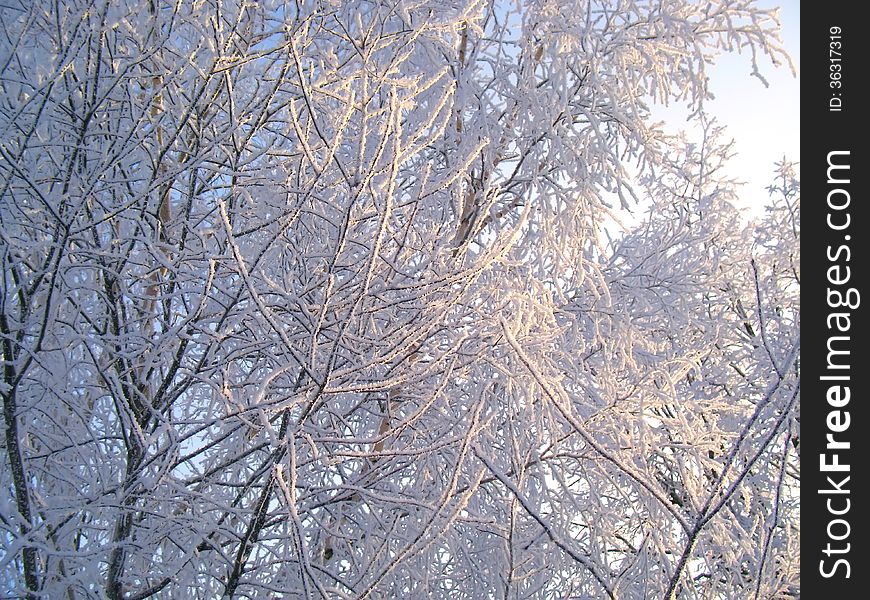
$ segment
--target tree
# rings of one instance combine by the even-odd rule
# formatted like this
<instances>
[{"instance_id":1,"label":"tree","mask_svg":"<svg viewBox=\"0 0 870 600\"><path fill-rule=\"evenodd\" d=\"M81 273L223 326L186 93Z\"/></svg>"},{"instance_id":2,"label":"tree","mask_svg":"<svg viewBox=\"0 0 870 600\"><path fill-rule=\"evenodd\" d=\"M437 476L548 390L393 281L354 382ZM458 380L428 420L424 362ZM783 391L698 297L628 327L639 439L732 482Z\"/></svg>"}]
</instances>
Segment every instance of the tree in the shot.
<instances>
[{"instance_id":1,"label":"tree","mask_svg":"<svg viewBox=\"0 0 870 600\"><path fill-rule=\"evenodd\" d=\"M651 123L649 102L685 102L700 120L708 93L705 69L720 51L746 50L757 73L759 60L788 61L778 42L776 14L747 0L693 2L277 1L36 1L4 4L0 76L0 221L3 432L3 579L11 594L32 598L726 598L799 596L797 486L799 187L788 164L781 164L774 205L758 229L745 229L731 203L737 191L717 172L728 150L707 121L700 144L671 140ZM638 227L615 235L618 212L649 204Z\"/></svg>"}]
</instances>

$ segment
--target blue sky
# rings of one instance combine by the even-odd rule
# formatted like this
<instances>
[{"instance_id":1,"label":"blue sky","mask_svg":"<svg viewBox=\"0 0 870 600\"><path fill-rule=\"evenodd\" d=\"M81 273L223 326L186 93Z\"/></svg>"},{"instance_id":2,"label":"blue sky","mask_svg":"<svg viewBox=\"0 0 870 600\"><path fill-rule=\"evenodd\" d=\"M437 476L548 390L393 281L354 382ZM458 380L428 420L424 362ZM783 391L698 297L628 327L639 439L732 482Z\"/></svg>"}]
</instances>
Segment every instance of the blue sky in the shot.
<instances>
[{"instance_id":1,"label":"blue sky","mask_svg":"<svg viewBox=\"0 0 870 600\"><path fill-rule=\"evenodd\" d=\"M748 56L733 55L722 57L711 74L711 85L716 98L708 107L718 120L727 126L730 136L734 138L736 155L732 161L732 175L746 183L742 196L753 208L767 199L766 186L771 183L774 163L784 156L793 161L800 161L800 106L799 77L795 77L787 67L775 68L767 60L762 65L762 72L770 84L767 88L756 78L750 76L751 64ZM780 6L783 42L792 59L796 71L799 76L800 62L800 0L783 0L779 2L762 2L763 6Z\"/></svg>"},{"instance_id":2,"label":"blue sky","mask_svg":"<svg viewBox=\"0 0 870 600\"><path fill-rule=\"evenodd\" d=\"M745 184L740 194L741 204L752 209L755 214L760 213L768 199L766 188L773 180L774 164L784 157L795 162L800 161L800 108L799 77L794 75L786 65L776 68L766 57L759 60L760 71L770 84L768 88L757 78L751 76L751 59L749 55L731 54L720 56L715 66L708 70L711 88L716 98L706 105L709 113L716 117L719 124L727 126L727 135L735 141L735 154L730 164L729 175ZM783 42L792 59L795 71L799 76L800 64L800 0L760 1L762 7L780 6ZM672 106L665 109L656 109L657 117L665 119L670 130L684 128L686 111L682 107Z\"/></svg>"}]
</instances>

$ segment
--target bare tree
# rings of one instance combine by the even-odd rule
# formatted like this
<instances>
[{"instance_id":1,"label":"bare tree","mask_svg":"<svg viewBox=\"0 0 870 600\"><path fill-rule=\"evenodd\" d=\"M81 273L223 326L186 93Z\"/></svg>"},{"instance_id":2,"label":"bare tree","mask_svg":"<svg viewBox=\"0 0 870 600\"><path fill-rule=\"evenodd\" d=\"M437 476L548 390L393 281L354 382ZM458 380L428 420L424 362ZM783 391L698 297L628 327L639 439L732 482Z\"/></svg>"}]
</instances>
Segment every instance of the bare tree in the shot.
<instances>
[{"instance_id":1,"label":"bare tree","mask_svg":"<svg viewBox=\"0 0 870 600\"><path fill-rule=\"evenodd\" d=\"M31 598L686 598L785 597L799 593L797 490L799 363L799 187L788 164L781 165L771 212L757 228L746 228L732 205L737 189L718 172L728 152L716 127L705 122L700 143L672 140L651 124L649 102L682 102L703 121L707 66L721 51L746 51L757 74L760 60L788 61L778 42L776 13L744 0L697 2L297 1L33 0L0 6L0 222L3 442L0 576L10 594ZM619 233L618 212L635 207L645 215L634 228Z\"/></svg>"}]
</instances>

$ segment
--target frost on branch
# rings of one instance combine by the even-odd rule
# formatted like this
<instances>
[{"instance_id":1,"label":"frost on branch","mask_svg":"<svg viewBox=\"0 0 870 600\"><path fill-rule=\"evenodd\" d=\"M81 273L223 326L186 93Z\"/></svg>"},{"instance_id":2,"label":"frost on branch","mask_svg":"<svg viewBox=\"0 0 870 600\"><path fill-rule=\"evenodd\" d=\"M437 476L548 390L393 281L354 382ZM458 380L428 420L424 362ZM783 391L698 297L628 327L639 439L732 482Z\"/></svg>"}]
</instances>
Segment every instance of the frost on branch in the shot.
<instances>
[{"instance_id":1,"label":"frost on branch","mask_svg":"<svg viewBox=\"0 0 870 600\"><path fill-rule=\"evenodd\" d=\"M744 0L709 2L286 2L34 1L0 6L0 259L3 263L0 327L4 421L0 526L6 551L0 567L10 594L27 598L686 598L787 597L798 593L799 185L789 164L780 164L770 210L758 226L747 229L732 204L738 190L719 173L727 151L711 126L696 146L667 138L650 120L650 103L681 102L702 118L709 65L721 51L743 51L755 70L788 60L778 45L776 14ZM610 240L619 210L636 209L638 225Z\"/></svg>"}]
</instances>

